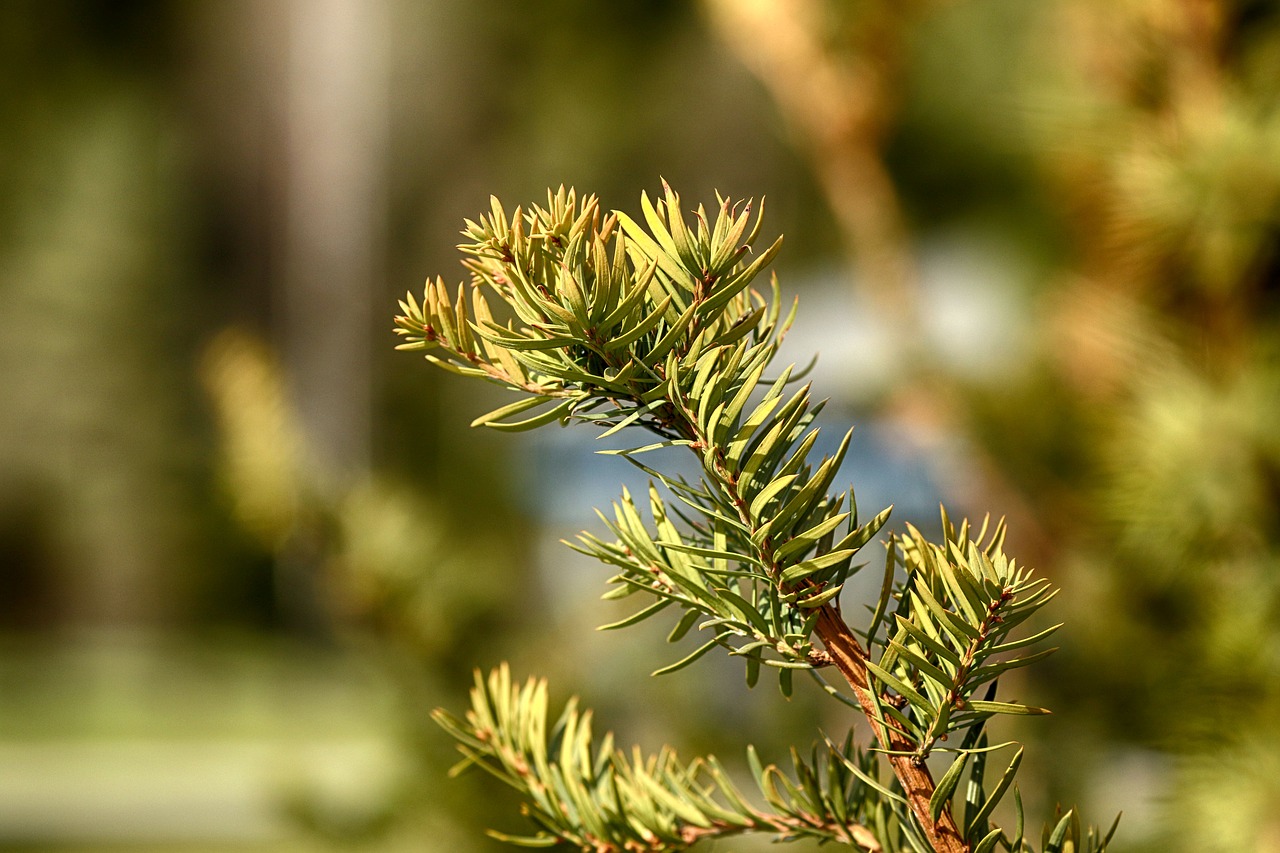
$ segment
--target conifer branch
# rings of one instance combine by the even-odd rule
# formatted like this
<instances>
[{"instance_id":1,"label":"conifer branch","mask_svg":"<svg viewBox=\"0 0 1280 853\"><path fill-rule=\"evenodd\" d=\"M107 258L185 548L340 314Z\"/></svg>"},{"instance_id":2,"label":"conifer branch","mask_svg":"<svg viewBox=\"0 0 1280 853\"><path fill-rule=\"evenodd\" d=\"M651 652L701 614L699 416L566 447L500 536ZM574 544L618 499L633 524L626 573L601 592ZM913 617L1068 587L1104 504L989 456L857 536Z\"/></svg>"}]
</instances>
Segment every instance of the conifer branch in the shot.
<instances>
[{"instance_id":1,"label":"conifer branch","mask_svg":"<svg viewBox=\"0 0 1280 853\"><path fill-rule=\"evenodd\" d=\"M811 462L821 401L814 403L792 366L764 379L796 307L784 319L776 276L768 299L750 286L780 250L781 238L753 256L761 220L749 204L721 200L714 224L701 206L686 224L676 194L665 185L662 200L640 199L645 226L622 212L602 216L597 200L561 188L542 206L507 214L495 198L489 215L467 222L463 250L472 284L452 297L440 279L428 283L421 302L408 295L395 322L404 344L447 370L496 382L524 396L472 422L507 431L578 421L597 424L607 435L639 426L660 440L616 452L649 474L648 519L627 491L602 518L613 540L583 533L573 547L617 569L608 598L648 597L638 611L607 628L624 628L674 607L680 614L668 638L675 643L696 627L708 637L696 650L654 674L682 669L718 646L744 660L749 686L766 666L776 670L783 693L791 694L793 673L833 666L846 680L873 733L871 749L834 748L806 763L795 757L796 782L752 759L758 787L772 811L747 804L712 758L681 764L669 750L649 759L592 745L589 721L572 703L548 741L543 684L513 689L505 669L478 683L465 721L438 711L436 719L458 739L468 763L484 767L531 798L526 812L540 830L523 844L571 843L586 851L679 850L707 836L766 831L787 839L807 835L885 851L1034 851L1020 827L1012 836L990 823L991 812L1011 787L1022 757L1020 748L994 786L985 779L987 755L1011 744L988 746L984 724L992 715L1048 713L1032 706L995 699L997 678L1050 652L1022 653L1055 629L1013 639L1011 633L1053 598L1052 588L1002 554L1003 524L975 532L943 516L944 542L931 544L915 528L889 538L883 587L868 628L856 632L842 618L838 595L860 565L852 560L886 524L889 508L860 526L853 493L829 494L852 436L847 432L833 455ZM1044 850L1102 851L1110 837L1080 827L1070 812L1043 836ZM698 458L702 476L692 482L647 464L645 454L682 447ZM936 782L926 759L958 732L964 736L946 773ZM895 778L883 785L874 772L883 755ZM504 316L496 319L485 294L497 296Z\"/></svg>"}]
</instances>

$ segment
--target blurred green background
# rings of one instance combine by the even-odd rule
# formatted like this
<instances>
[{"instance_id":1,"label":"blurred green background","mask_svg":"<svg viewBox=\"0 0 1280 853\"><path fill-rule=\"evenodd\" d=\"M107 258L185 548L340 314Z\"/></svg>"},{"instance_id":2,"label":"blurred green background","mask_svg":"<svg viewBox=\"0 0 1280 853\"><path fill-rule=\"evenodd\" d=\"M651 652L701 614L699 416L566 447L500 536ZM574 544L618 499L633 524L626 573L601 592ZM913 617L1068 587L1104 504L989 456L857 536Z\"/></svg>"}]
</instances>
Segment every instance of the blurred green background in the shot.
<instances>
[{"instance_id":1,"label":"blurred green background","mask_svg":"<svg viewBox=\"0 0 1280 853\"><path fill-rule=\"evenodd\" d=\"M461 707L474 669L510 659L516 672L548 675L560 698L575 690L624 741L739 757L747 741L771 758L849 721L804 690L789 704L713 660L656 682L646 673L673 656L658 633L602 634L604 573L561 546L631 474L570 431L508 438L465 427L493 399L392 349L395 298L433 274L458 279L456 232L497 193L511 208L563 183L629 210L665 176L690 205L715 195L768 197L767 232L788 234L778 274L802 306L787 358L823 353L815 382L834 424L859 424L846 474L866 511L896 504L894 523L931 523L940 499L957 514L1008 516L1011 552L1060 583L1061 652L1015 688L1057 715L1009 731L1031 743L1022 779L1032 812L1079 801L1099 824L1125 810L1116 851L1280 851L1280 109L1280 10L1275 3L1168 0L782 0L465 2L461 0L7 0L0 12L0 334L0 850L495 851L481 827L520 828L509 799L479 779L446 780L453 750L426 720L432 706Z\"/></svg>"}]
</instances>

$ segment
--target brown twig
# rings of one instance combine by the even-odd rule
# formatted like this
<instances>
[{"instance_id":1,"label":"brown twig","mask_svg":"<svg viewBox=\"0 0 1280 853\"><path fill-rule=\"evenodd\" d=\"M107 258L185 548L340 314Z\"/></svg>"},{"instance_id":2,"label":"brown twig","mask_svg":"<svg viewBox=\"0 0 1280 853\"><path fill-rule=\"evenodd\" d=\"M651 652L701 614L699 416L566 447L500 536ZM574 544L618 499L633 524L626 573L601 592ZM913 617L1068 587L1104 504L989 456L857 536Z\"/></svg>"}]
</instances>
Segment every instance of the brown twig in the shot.
<instances>
[{"instance_id":1,"label":"brown twig","mask_svg":"<svg viewBox=\"0 0 1280 853\"><path fill-rule=\"evenodd\" d=\"M868 676L866 651L833 607L825 604L820 613L816 629L818 636L832 657L835 665L850 685L882 748L889 752L889 761L905 793L911 809L937 853L963 853L970 850L959 829L949 808L942 809L936 822L931 816L929 804L936 786L928 767L909 754L918 746L901 733L880 723Z\"/></svg>"}]
</instances>

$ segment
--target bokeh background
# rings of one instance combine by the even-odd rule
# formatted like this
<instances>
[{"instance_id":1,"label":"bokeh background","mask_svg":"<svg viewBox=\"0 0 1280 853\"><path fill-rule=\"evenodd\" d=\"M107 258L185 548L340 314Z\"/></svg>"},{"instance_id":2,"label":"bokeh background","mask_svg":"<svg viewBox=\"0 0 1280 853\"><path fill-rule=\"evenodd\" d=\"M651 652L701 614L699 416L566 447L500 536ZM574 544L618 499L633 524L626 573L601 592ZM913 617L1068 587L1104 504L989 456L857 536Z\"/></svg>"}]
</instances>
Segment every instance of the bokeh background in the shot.
<instances>
[{"instance_id":1,"label":"bokeh background","mask_svg":"<svg viewBox=\"0 0 1280 853\"><path fill-rule=\"evenodd\" d=\"M1007 731L1031 744L1020 780L1032 814L1078 801L1098 824L1125 812L1115 851L1280 851L1280 259L1280 9L1265 0L708 0L503 2L499 0L10 0L0 5L0 771L0 849L54 851L490 851L482 826L520 830L510 799L480 779L446 780L453 749L426 719L433 706L461 707L474 669L510 659L516 672L548 675L559 698L575 690L624 741L738 758L749 741L771 758L849 722L804 689L788 704L769 687L748 692L735 665L714 660L657 681L646 673L675 656L657 632L594 633L613 613L597 600L606 574L561 546L632 474L573 431L501 437L465 427L494 398L391 348L395 298L437 272L457 281L456 231L497 193L511 208L564 183L629 211L667 178L687 202L767 195L766 232L788 235L778 268L784 291L802 300L788 359L822 353L814 380L835 430L859 425L844 476L868 511L895 503L894 523L932 524L940 500L956 514L1007 516L1011 551L1060 583L1061 652L1014 688L1057 714Z\"/></svg>"}]
</instances>

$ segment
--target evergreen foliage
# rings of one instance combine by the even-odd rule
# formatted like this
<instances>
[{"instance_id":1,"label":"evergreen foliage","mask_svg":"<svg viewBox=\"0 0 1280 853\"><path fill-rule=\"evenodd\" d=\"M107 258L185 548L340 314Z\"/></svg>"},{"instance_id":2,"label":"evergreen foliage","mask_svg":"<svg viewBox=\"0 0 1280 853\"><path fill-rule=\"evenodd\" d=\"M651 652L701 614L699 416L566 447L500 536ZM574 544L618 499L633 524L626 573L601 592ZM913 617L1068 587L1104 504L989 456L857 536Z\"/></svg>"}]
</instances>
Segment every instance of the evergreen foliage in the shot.
<instances>
[{"instance_id":1,"label":"evergreen foliage","mask_svg":"<svg viewBox=\"0 0 1280 853\"><path fill-rule=\"evenodd\" d=\"M666 185L661 200L640 199L644 224L561 187L545 204L507 213L495 198L490 213L466 224L462 249L471 281L452 292L441 279L428 282L421 300L407 295L396 322L402 345L447 370L495 382L520 396L472 423L510 432L583 420L610 434L629 429L647 438L618 453L652 477L646 512L628 492L602 517L612 539L583 533L575 547L616 569L608 598L640 597L638 609L612 629L674 611L673 643L696 628L707 637L693 652L655 672L682 669L719 646L744 661L748 685L769 667L786 695L801 672L864 715L872 735L861 747L852 729L842 745L828 741L804 758L793 751L791 775L747 752L761 803L752 803L712 756L684 763L669 748L654 756L624 753L592 733L591 716L572 701L549 730L545 682L513 683L505 667L477 680L470 711L461 717L439 710L435 719L459 741L467 766L479 765L523 793L535 835L507 840L534 846L566 845L589 851L682 850L704 838L750 832L835 841L868 851L1102 851L1112 835L1081 827L1075 812L1058 815L1039 833L1027 834L1014 781L1023 753L1014 743L990 744L985 725L995 715L1047 714L1046 710L998 697L999 676L1050 654L1040 644L1057 629L1017 630L1056 594L1049 583L1003 554L1004 524L955 524L942 512L943 542L933 543L912 527L888 538L880 594L864 627L850 627L838 599L847 580L866 565L854 560L888 520L888 508L861 524L853 493L829 494L851 436L848 432L833 455L811 462L820 409L794 364L770 376L769 368L796 308L785 313L775 276L767 296L751 286L780 250L781 238L756 254L761 221L749 204L721 199L713 218L700 206L687 223L677 195ZM684 447L701 461L696 482L655 468L646 453ZM1012 831L992 823L993 809L1013 790L1016 822Z\"/></svg>"}]
</instances>

